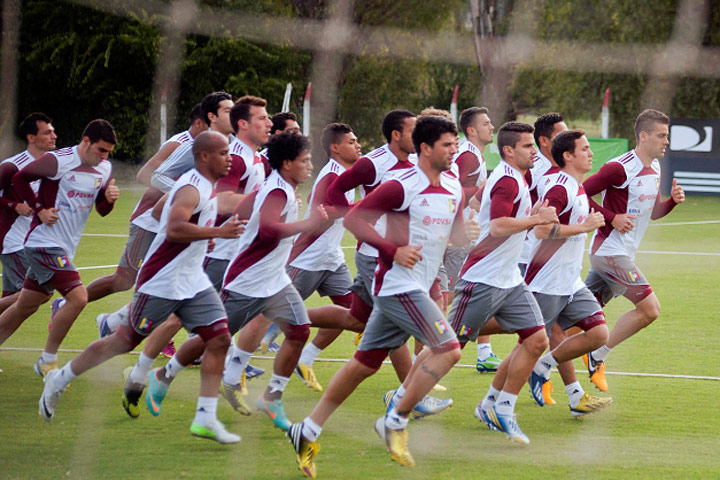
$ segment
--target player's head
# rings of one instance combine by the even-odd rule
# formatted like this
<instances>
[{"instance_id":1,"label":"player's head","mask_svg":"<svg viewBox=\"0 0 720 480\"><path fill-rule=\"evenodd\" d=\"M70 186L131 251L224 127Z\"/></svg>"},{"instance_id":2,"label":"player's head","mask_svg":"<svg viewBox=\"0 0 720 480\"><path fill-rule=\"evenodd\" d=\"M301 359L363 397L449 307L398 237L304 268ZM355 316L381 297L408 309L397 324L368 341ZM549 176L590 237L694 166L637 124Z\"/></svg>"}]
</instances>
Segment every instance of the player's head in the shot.
<instances>
[{"instance_id":1,"label":"player's head","mask_svg":"<svg viewBox=\"0 0 720 480\"><path fill-rule=\"evenodd\" d=\"M242 140L256 147L265 144L270 136L272 124L266 109L267 104L266 100L255 96L247 95L238 99L230 111L230 120L234 133Z\"/></svg>"},{"instance_id":2,"label":"player's head","mask_svg":"<svg viewBox=\"0 0 720 480\"><path fill-rule=\"evenodd\" d=\"M201 102L204 119L208 126L221 133L228 135L233 131L230 124L229 113L233 105L232 97L229 93L222 91L218 91L205 96Z\"/></svg>"},{"instance_id":3,"label":"player's head","mask_svg":"<svg viewBox=\"0 0 720 480\"><path fill-rule=\"evenodd\" d=\"M637 146L645 151L645 153L653 159L662 158L669 143L669 128L670 120L667 115L657 110L651 109L646 109L640 113L636 119L634 128Z\"/></svg>"},{"instance_id":4,"label":"player's head","mask_svg":"<svg viewBox=\"0 0 720 480\"><path fill-rule=\"evenodd\" d=\"M301 133L300 127L297 121L297 115L292 112L281 112L276 114L271 117L272 125L271 134L275 134L280 132L291 131L297 133Z\"/></svg>"},{"instance_id":5,"label":"player's head","mask_svg":"<svg viewBox=\"0 0 720 480\"><path fill-rule=\"evenodd\" d=\"M412 139L415 149L421 161L428 160L431 167L439 171L445 171L450 169L453 156L457 153L456 139L457 137L457 127L453 121L444 116L431 115L425 116L423 115L418 118L415 128L412 134Z\"/></svg>"},{"instance_id":6,"label":"player's head","mask_svg":"<svg viewBox=\"0 0 720 480\"><path fill-rule=\"evenodd\" d=\"M416 116L412 112L405 110L393 110L384 117L382 124L382 132L388 144L395 144L403 151L407 153L414 153L414 148L412 142L412 132L415 126L416 120Z\"/></svg>"},{"instance_id":7,"label":"player's head","mask_svg":"<svg viewBox=\"0 0 720 480\"><path fill-rule=\"evenodd\" d=\"M229 145L227 137L219 132L211 131L200 132L194 140L192 148L195 163L195 167L202 173L208 176L212 181L227 175L230 169L232 162L229 152Z\"/></svg>"},{"instance_id":8,"label":"player's head","mask_svg":"<svg viewBox=\"0 0 720 480\"><path fill-rule=\"evenodd\" d=\"M419 118L423 116L441 116L446 118L452 121L452 115L449 111L441 109L436 108L432 106L423 109L420 113Z\"/></svg>"},{"instance_id":9,"label":"player's head","mask_svg":"<svg viewBox=\"0 0 720 480\"><path fill-rule=\"evenodd\" d=\"M117 143L117 136L114 128L107 120L101 119L95 119L86 126L83 132L81 142L78 147L78 152L84 164L92 166L96 166L108 158L109 154L114 148Z\"/></svg>"},{"instance_id":10,"label":"player's head","mask_svg":"<svg viewBox=\"0 0 720 480\"><path fill-rule=\"evenodd\" d=\"M487 108L483 107L470 107L461 112L459 123L460 129L468 140L485 145L492 143L493 139L494 126L489 117L489 112Z\"/></svg>"},{"instance_id":11,"label":"player's head","mask_svg":"<svg viewBox=\"0 0 720 480\"><path fill-rule=\"evenodd\" d=\"M301 134L294 132L282 132L271 137L267 144L267 152L268 162L271 168L278 171L286 180L296 185L307 181L310 177L313 169L311 160L310 151L311 146L309 138Z\"/></svg>"},{"instance_id":12,"label":"player's head","mask_svg":"<svg viewBox=\"0 0 720 480\"><path fill-rule=\"evenodd\" d=\"M526 170L533 167L534 162L534 156L536 152L533 136L534 128L529 124L518 122L508 122L500 127L497 138L498 148L501 158L521 170Z\"/></svg>"},{"instance_id":13,"label":"player's head","mask_svg":"<svg viewBox=\"0 0 720 480\"><path fill-rule=\"evenodd\" d=\"M552 145L552 157L556 164L561 168L565 168L569 165L580 172L585 173L592 169L592 161L593 153L583 130L575 129L577 130L568 130L558 133L553 140Z\"/></svg>"},{"instance_id":14,"label":"player's head","mask_svg":"<svg viewBox=\"0 0 720 480\"><path fill-rule=\"evenodd\" d=\"M194 139L199 133L208 129L208 125L209 124L205 123L203 110L202 109L202 105L199 103L192 108L189 118L190 120L190 125L189 130Z\"/></svg>"},{"instance_id":15,"label":"player's head","mask_svg":"<svg viewBox=\"0 0 720 480\"><path fill-rule=\"evenodd\" d=\"M361 147L352 129L349 125L342 123L330 123L323 129L322 136L322 145L325 152L329 157L346 164L352 164L361 156Z\"/></svg>"},{"instance_id":16,"label":"player's head","mask_svg":"<svg viewBox=\"0 0 720 480\"><path fill-rule=\"evenodd\" d=\"M552 144L552 140L558 133L568 129L560 113L552 112L540 116L534 123L534 139L536 144L540 151L550 159Z\"/></svg>"},{"instance_id":17,"label":"player's head","mask_svg":"<svg viewBox=\"0 0 720 480\"><path fill-rule=\"evenodd\" d=\"M52 124L52 119L43 113L35 112L27 116L19 125L19 132L21 137L26 143L28 147L32 146L40 151L45 152L55 149L57 136L54 128Z\"/></svg>"}]
</instances>

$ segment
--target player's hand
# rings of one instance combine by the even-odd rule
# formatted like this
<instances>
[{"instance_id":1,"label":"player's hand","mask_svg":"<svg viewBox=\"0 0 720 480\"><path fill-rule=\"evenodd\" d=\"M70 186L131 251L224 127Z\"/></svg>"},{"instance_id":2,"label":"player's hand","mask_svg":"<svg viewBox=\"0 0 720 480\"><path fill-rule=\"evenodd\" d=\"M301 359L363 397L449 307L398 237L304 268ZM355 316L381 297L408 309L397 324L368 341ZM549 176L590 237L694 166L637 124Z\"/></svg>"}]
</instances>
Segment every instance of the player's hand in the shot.
<instances>
[{"instance_id":1,"label":"player's hand","mask_svg":"<svg viewBox=\"0 0 720 480\"><path fill-rule=\"evenodd\" d=\"M329 219L331 219L326 209L324 203L316 207L311 213L310 219L312 220L313 228L320 225Z\"/></svg>"},{"instance_id":2,"label":"player's hand","mask_svg":"<svg viewBox=\"0 0 720 480\"><path fill-rule=\"evenodd\" d=\"M479 212L480 208L480 202L475 195L473 195L468 202L468 206L473 210L477 212Z\"/></svg>"},{"instance_id":3,"label":"player's hand","mask_svg":"<svg viewBox=\"0 0 720 480\"><path fill-rule=\"evenodd\" d=\"M600 212L596 212L591 208L590 213L583 223L587 230L585 231L590 232L605 225L604 216Z\"/></svg>"},{"instance_id":4,"label":"player's hand","mask_svg":"<svg viewBox=\"0 0 720 480\"><path fill-rule=\"evenodd\" d=\"M208 244L206 253L208 253L208 254L213 252L216 245L215 240L211 238L211 239L208 240Z\"/></svg>"},{"instance_id":5,"label":"player's hand","mask_svg":"<svg viewBox=\"0 0 720 480\"><path fill-rule=\"evenodd\" d=\"M671 191L671 195L675 203L681 203L685 201L685 197L684 190L681 186L677 185L677 181L674 177Z\"/></svg>"},{"instance_id":6,"label":"player's hand","mask_svg":"<svg viewBox=\"0 0 720 480\"><path fill-rule=\"evenodd\" d=\"M423 255L419 253L423 246L415 246L410 245L397 248L396 252L393 259L395 263L408 268L413 268L415 264L419 261L423 259Z\"/></svg>"},{"instance_id":7,"label":"player's hand","mask_svg":"<svg viewBox=\"0 0 720 480\"><path fill-rule=\"evenodd\" d=\"M246 227L248 220L238 220L238 215L236 214L222 225L218 229L218 233L217 237L224 238L236 238L240 236L244 231Z\"/></svg>"},{"instance_id":8,"label":"player's hand","mask_svg":"<svg viewBox=\"0 0 720 480\"><path fill-rule=\"evenodd\" d=\"M464 222L465 230L465 235L471 242L479 238L480 232L481 230L479 222L474 218L475 214L475 210L471 210L468 219Z\"/></svg>"},{"instance_id":9,"label":"player's hand","mask_svg":"<svg viewBox=\"0 0 720 480\"><path fill-rule=\"evenodd\" d=\"M60 211L59 206L58 208L42 209L37 213L38 217L43 224L48 225L54 225L59 219L59 215L56 213Z\"/></svg>"},{"instance_id":10,"label":"player's hand","mask_svg":"<svg viewBox=\"0 0 720 480\"><path fill-rule=\"evenodd\" d=\"M554 223L559 223L559 220L557 216L555 207L549 207L548 205L549 203L547 199L541 205L539 200L533 208L535 212L534 215L537 216L540 225L544 225Z\"/></svg>"},{"instance_id":11,"label":"player's hand","mask_svg":"<svg viewBox=\"0 0 720 480\"><path fill-rule=\"evenodd\" d=\"M614 229L623 234L630 232L634 227L634 223L631 221L637 218L635 215L623 214L616 214L611 223Z\"/></svg>"},{"instance_id":12,"label":"player's hand","mask_svg":"<svg viewBox=\"0 0 720 480\"><path fill-rule=\"evenodd\" d=\"M18 215L23 216L31 216L34 212L34 211L28 204L23 202L24 203L19 203L15 206L15 210Z\"/></svg>"},{"instance_id":13,"label":"player's hand","mask_svg":"<svg viewBox=\"0 0 720 480\"><path fill-rule=\"evenodd\" d=\"M111 178L108 183L105 190L105 197L108 202L112 204L119 198L119 188L115 184L115 179Z\"/></svg>"}]
</instances>

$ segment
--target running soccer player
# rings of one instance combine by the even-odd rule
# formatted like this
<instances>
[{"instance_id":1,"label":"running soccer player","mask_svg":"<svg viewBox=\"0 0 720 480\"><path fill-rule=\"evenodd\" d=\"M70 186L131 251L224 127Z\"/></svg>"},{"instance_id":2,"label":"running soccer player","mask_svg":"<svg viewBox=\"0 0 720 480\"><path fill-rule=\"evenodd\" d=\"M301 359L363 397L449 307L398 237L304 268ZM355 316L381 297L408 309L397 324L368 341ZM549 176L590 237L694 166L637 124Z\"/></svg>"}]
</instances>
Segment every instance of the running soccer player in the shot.
<instances>
[{"instance_id":1,"label":"running soccer player","mask_svg":"<svg viewBox=\"0 0 720 480\"><path fill-rule=\"evenodd\" d=\"M213 132L203 132L197 136L193 146L196 168L186 173L177 180L164 206L160 222L161 227L150 249L147 262L141 267L130 309L130 325L122 325L114 334L95 341L74 359L59 370L51 370L46 377L45 387L39 402L39 414L48 421L52 419L59 400L69 383L79 375L117 355L130 351L174 312L188 329L202 339L205 357L201 368L201 384L196 413L190 429L192 435L213 440L223 444L240 442L240 436L227 432L216 416L218 386L226 352L230 342L226 315L219 297L202 269L202 262L209 238L238 238L244 227L240 222L230 221L219 227L214 227L217 208L214 187L216 181L227 174L231 164L226 136Z\"/></svg>"},{"instance_id":2,"label":"running soccer player","mask_svg":"<svg viewBox=\"0 0 720 480\"><path fill-rule=\"evenodd\" d=\"M12 177L28 164L46 153L55 149L57 136L51 119L43 113L32 113L23 120L19 127L19 133L28 146L25 151L4 160L0 164L0 241L2 245L0 260L2 264L2 298L0 302L0 314L16 301L22 288L27 269L27 263L23 254L23 245L27 234L30 229L34 209L19 197L12 184ZM36 195L41 181L35 180L30 186Z\"/></svg>"},{"instance_id":3,"label":"running soccer player","mask_svg":"<svg viewBox=\"0 0 720 480\"><path fill-rule=\"evenodd\" d=\"M387 446L393 460L407 466L414 466L414 461L408 449L406 428L411 411L460 358L459 343L436 303L429 297L429 290L434 281L449 239L457 245L467 242L462 212L463 190L456 177L448 172L455 152L457 130L453 121L437 116L426 116L419 119L412 135L415 150L419 153L418 165L377 187L347 214L344 224L358 239L368 243L380 252L373 286L374 304L363 338L354 357L336 373L312 413L301 422L291 425L288 435L296 453L300 470L308 477L316 477L315 458L319 450L317 439L330 415L350 396L360 383L377 371L390 351L403 345L411 335L419 338L428 348L422 352L407 377L402 395L397 395L390 412L376 421L375 430ZM374 228L375 222L382 214L387 214L387 233L384 239Z\"/></svg>"},{"instance_id":4,"label":"running soccer player","mask_svg":"<svg viewBox=\"0 0 720 480\"><path fill-rule=\"evenodd\" d=\"M655 321L660 313L660 304L656 295L634 261L635 255L650 220L657 220L669 214L676 205L685 201L684 191L673 178L670 198L662 202L659 189L660 181L660 161L669 143L669 118L663 113L649 108L639 114L635 122L636 148L621 156L607 162L598 172L587 179L583 185L588 197L602 192L602 207L597 208L604 216L606 224L594 233L589 250L591 268L584 282L603 306L616 296L623 295L634 304L635 308L620 317L612 329L606 344L583 357L593 384L604 393L608 388L605 376L605 360L612 349Z\"/></svg>"},{"instance_id":5,"label":"running soccer player","mask_svg":"<svg viewBox=\"0 0 720 480\"><path fill-rule=\"evenodd\" d=\"M518 333L519 343L501 363L486 396L475 410L475 415L493 428L504 432L512 441L529 444L529 439L520 429L515 420L514 407L520 390L529 377L535 363L548 345L542 315L534 298L522 278L518 262L527 230L538 225L556 223L558 219L554 208L538 204L534 208L531 203L529 189L524 177L528 169L532 168L536 151L532 136L533 126L518 122L510 122L503 125L498 132L498 147L502 160L489 177L482 194L479 216L481 231L480 238L470 252L462 268L455 289L456 294L448 319L455 330L462 345L474 339L493 315L504 331Z\"/></svg>"},{"instance_id":6,"label":"running soccer player","mask_svg":"<svg viewBox=\"0 0 720 480\"><path fill-rule=\"evenodd\" d=\"M563 331L575 325L583 332L565 339L538 360L530 377L531 393L540 406L544 405L542 386L549 378L551 368L570 361L604 344L609 335L602 308L580 278L585 241L588 233L605 224L602 214L590 209L588 200L581 183L585 174L592 169L592 153L589 143L582 130L571 130L558 133L552 144L552 156L561 171L545 176L542 201L555 208L559 219L559 224L535 226L534 230L537 240L533 247L525 278L528 287L534 294L544 318L548 335L553 336L552 327L557 324ZM606 407L612 402L612 398L600 398L586 394L574 374L569 377L561 371L569 401L570 412L575 417L580 417Z\"/></svg>"},{"instance_id":7,"label":"running soccer player","mask_svg":"<svg viewBox=\"0 0 720 480\"><path fill-rule=\"evenodd\" d=\"M87 302L87 292L72 261L84 227L93 205L101 216L109 215L119 195L119 190L111 178L112 165L107 159L117 142L115 130L107 120L97 119L87 125L78 145L46 153L27 165L13 176L12 183L20 199L32 207L35 214L24 244L24 256L29 267L18 300L0 315L0 345L11 336L14 331L57 291L65 298L66 302L56 313L43 352L33 368L43 378L50 369L57 368L57 351L70 328ZM32 182L40 180L37 195L32 188Z\"/></svg>"}]
</instances>

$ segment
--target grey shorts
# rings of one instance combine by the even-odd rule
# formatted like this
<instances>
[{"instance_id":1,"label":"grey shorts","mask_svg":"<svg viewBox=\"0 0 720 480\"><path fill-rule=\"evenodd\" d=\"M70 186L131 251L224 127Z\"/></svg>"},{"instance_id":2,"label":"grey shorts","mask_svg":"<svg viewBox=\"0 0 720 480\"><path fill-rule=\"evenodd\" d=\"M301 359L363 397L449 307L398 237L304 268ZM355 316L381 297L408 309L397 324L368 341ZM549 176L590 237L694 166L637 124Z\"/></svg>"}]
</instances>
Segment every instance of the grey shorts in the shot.
<instances>
[{"instance_id":1,"label":"grey shorts","mask_svg":"<svg viewBox=\"0 0 720 480\"><path fill-rule=\"evenodd\" d=\"M222 291L224 275L230 260L222 260L209 257L205 257L203 268L210 280L215 290L219 293Z\"/></svg>"},{"instance_id":2,"label":"grey shorts","mask_svg":"<svg viewBox=\"0 0 720 480\"><path fill-rule=\"evenodd\" d=\"M356 252L355 258L357 273L350 290L363 300L367 305L372 306L373 304L373 296L372 287L375 270L377 264L377 260L375 257L369 256Z\"/></svg>"},{"instance_id":3,"label":"grey shorts","mask_svg":"<svg viewBox=\"0 0 720 480\"><path fill-rule=\"evenodd\" d=\"M507 332L512 332L544 325L542 314L538 305L532 293L524 282L514 287L503 289L480 283L468 282L459 278L455 288L455 295L448 319L458 336L460 342L474 341L485 324L494 316L503 330Z\"/></svg>"},{"instance_id":4,"label":"grey shorts","mask_svg":"<svg viewBox=\"0 0 720 480\"><path fill-rule=\"evenodd\" d=\"M2 295L5 296L18 292L22 289L28 266L22 250L12 253L0 255L0 261L2 265Z\"/></svg>"},{"instance_id":5,"label":"grey shorts","mask_svg":"<svg viewBox=\"0 0 720 480\"><path fill-rule=\"evenodd\" d=\"M39 248L31 247L24 247L23 254L28 268L23 287L43 293L50 294L57 289L63 296L69 291L82 284L79 274L64 249L56 247Z\"/></svg>"},{"instance_id":6,"label":"grey shorts","mask_svg":"<svg viewBox=\"0 0 720 480\"><path fill-rule=\"evenodd\" d=\"M441 263L436 278L439 279L439 285L441 292L449 292L449 277L446 270L444 263Z\"/></svg>"},{"instance_id":7,"label":"grey shorts","mask_svg":"<svg viewBox=\"0 0 720 480\"><path fill-rule=\"evenodd\" d=\"M353 282L349 269L346 264L342 264L334 271L325 270L319 271L310 271L288 266L287 271L295 287L303 300L307 299L313 292L317 291L320 296L343 296L349 293Z\"/></svg>"},{"instance_id":8,"label":"grey shorts","mask_svg":"<svg viewBox=\"0 0 720 480\"><path fill-rule=\"evenodd\" d=\"M266 317L274 322L283 322L293 325L300 325L311 324L303 300L293 285L289 284L277 293L269 297L259 298L247 296L224 289L221 297L228 315L229 332L233 335L247 324L251 320L261 313Z\"/></svg>"},{"instance_id":9,"label":"grey shorts","mask_svg":"<svg viewBox=\"0 0 720 480\"><path fill-rule=\"evenodd\" d=\"M190 299L172 300L141 293L136 291L129 308L129 323L138 334L147 336L160 325L172 314L177 315L186 329L191 332L197 328L211 325L219 320L226 319L226 314L219 296L211 287L200 292Z\"/></svg>"},{"instance_id":10,"label":"grey shorts","mask_svg":"<svg viewBox=\"0 0 720 480\"><path fill-rule=\"evenodd\" d=\"M553 324L557 323L564 331L581 321L603 311L602 308L592 293L585 287L571 295L550 295L539 293L535 293L535 298L545 319L546 331L549 337Z\"/></svg>"},{"instance_id":11,"label":"grey shorts","mask_svg":"<svg viewBox=\"0 0 720 480\"><path fill-rule=\"evenodd\" d=\"M604 306L614 297L622 295L635 304L642 300L652 293L652 289L642 273L628 256L603 256L589 255L591 267L585 280L585 284L588 288Z\"/></svg>"},{"instance_id":12,"label":"grey shorts","mask_svg":"<svg viewBox=\"0 0 720 480\"><path fill-rule=\"evenodd\" d=\"M365 351L377 349L388 349L392 350L401 347L411 335L431 348L438 347L448 342L457 341L455 334L435 302L425 293L419 290L390 296L375 297L373 309L366 327L358 350Z\"/></svg>"},{"instance_id":13,"label":"grey shorts","mask_svg":"<svg viewBox=\"0 0 720 480\"><path fill-rule=\"evenodd\" d=\"M461 247L449 246L446 251L444 261L445 267L449 281L449 288L453 288L456 282L459 278L458 275L466 258L472 247L472 241L466 245Z\"/></svg>"},{"instance_id":14,"label":"grey shorts","mask_svg":"<svg viewBox=\"0 0 720 480\"><path fill-rule=\"evenodd\" d=\"M131 223L129 229L129 235L128 240L119 260L118 265L118 270L125 270L128 277L135 279L140 268L157 233L151 232Z\"/></svg>"}]
</instances>

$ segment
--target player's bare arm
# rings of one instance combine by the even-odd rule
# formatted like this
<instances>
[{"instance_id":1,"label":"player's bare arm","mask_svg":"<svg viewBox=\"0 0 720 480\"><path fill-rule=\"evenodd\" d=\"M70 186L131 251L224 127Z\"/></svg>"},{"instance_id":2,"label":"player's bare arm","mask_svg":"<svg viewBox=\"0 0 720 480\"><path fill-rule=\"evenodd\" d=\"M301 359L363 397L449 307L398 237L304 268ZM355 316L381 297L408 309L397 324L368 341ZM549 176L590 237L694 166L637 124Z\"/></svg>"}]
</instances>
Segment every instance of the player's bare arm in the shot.
<instances>
[{"instance_id":1,"label":"player's bare arm","mask_svg":"<svg viewBox=\"0 0 720 480\"><path fill-rule=\"evenodd\" d=\"M244 230L246 222L240 222L236 218L219 227L205 227L194 224L189 221L193 213L199 202L199 194L196 188L186 185L178 190L174 196L168 220L167 229L167 241L187 243L194 241L209 239L217 237L226 238L237 238Z\"/></svg>"},{"instance_id":2,"label":"player's bare arm","mask_svg":"<svg viewBox=\"0 0 720 480\"><path fill-rule=\"evenodd\" d=\"M541 225L545 225L559 222L555 208L547 206L547 201L543 205L537 206L532 215L524 218L502 217L491 220L489 227L490 234L494 237L506 237L525 230Z\"/></svg>"},{"instance_id":3,"label":"player's bare arm","mask_svg":"<svg viewBox=\"0 0 720 480\"><path fill-rule=\"evenodd\" d=\"M180 144L175 142L171 142L161 147L141 168L138 172L136 178L139 183L147 187L151 187L151 181L152 175L155 171L177 148Z\"/></svg>"}]
</instances>

